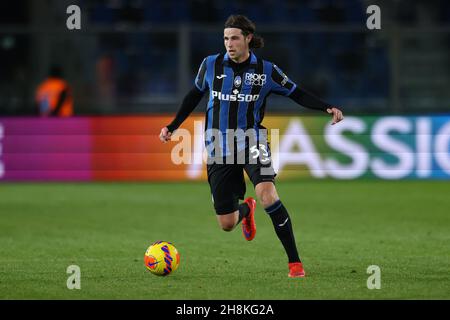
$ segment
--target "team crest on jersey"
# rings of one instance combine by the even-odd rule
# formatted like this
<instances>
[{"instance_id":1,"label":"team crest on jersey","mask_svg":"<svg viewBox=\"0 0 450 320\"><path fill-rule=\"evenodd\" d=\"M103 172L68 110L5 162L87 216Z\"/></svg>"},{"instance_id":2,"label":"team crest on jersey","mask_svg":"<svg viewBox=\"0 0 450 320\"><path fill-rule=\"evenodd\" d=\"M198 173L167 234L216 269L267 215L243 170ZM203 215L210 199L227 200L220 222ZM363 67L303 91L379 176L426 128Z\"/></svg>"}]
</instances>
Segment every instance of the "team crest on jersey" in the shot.
<instances>
[{"instance_id":1,"label":"team crest on jersey","mask_svg":"<svg viewBox=\"0 0 450 320\"><path fill-rule=\"evenodd\" d=\"M239 87L241 85L242 81L241 77L240 76L236 76L234 80L234 85L235 87Z\"/></svg>"},{"instance_id":2,"label":"team crest on jersey","mask_svg":"<svg viewBox=\"0 0 450 320\"><path fill-rule=\"evenodd\" d=\"M245 79L244 81L246 85L259 86L264 86L266 82L266 74L247 73L245 73Z\"/></svg>"}]
</instances>

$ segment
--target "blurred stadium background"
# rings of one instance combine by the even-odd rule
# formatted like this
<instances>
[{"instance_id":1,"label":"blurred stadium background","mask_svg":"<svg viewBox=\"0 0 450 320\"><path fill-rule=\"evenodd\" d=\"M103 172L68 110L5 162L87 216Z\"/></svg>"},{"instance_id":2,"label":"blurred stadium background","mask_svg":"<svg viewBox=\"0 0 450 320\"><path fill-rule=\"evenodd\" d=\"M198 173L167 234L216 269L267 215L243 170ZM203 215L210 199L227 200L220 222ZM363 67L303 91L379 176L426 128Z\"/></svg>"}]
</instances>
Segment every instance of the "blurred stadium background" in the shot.
<instances>
[{"instance_id":1,"label":"blurred stadium background","mask_svg":"<svg viewBox=\"0 0 450 320\"><path fill-rule=\"evenodd\" d=\"M278 64L295 82L343 110L348 120L335 130L325 126L327 118L297 105L289 99L273 95L269 98L265 121L266 127L280 129L281 137L298 137L280 143L280 153L292 153L280 159L295 166L294 175L321 177L326 176L348 178L371 176L395 178L446 178L450 176L449 136L448 113L450 104L450 6L447 1L364 1L360 0L254 1L180 1L105 0L101 1L22 1L1 4L0 35L0 108L3 155L0 159L0 175L4 180L49 179L72 179L77 175L57 174L55 170L81 173L79 178L95 175L94 179L170 180L200 177L198 167L168 166L170 148L161 145L156 138L160 128L170 122L184 95L191 87L200 63L206 55L224 51L222 37L223 23L231 13L247 14L257 25L257 30L266 40L266 47L256 53ZM29 120L40 113L34 99L38 86L47 76L48 70L55 65L60 67L72 90L75 116L71 124ZM377 4L381 10L381 31L366 28L367 6ZM81 30L68 30L66 8L75 3L81 8ZM184 128L194 130L194 120L202 120L207 99L207 94L195 111L198 116L185 121ZM316 160L307 154L332 155L336 160L324 160L323 165L328 174L314 170ZM85 141L73 136L71 140L61 139L61 135L84 135ZM370 163L372 157L381 157L382 165ZM113 157L101 157L102 152L116 153ZM123 122L117 116L136 116ZM303 155L296 159L295 144ZM116 139L105 140L104 135L116 135ZM18 156L34 152L35 158ZM25 115L28 120L10 120ZM117 117L109 120L91 116ZM359 148L349 137L364 147ZM394 174L379 174L384 170ZM292 115L312 117L293 118ZM73 154L61 161L65 154ZM310 167L302 171L302 164ZM385 118L395 115L401 118Z\"/></svg>"},{"instance_id":2,"label":"blurred stadium background","mask_svg":"<svg viewBox=\"0 0 450 320\"><path fill-rule=\"evenodd\" d=\"M291 1L173 0L155 1L133 0L19 0L0 2L0 196L0 243L3 250L0 260L0 298L160 298L229 299L366 298L449 298L449 250L450 106L450 1L441 0L317 0ZM300 107L287 98L272 96L268 99L265 126L280 129L283 171L279 178L294 177L277 187L290 211L309 277L297 284L287 283L283 252L261 207L258 211L258 240L244 247L239 232L223 235L216 226L207 183L186 181L206 177L200 166L175 166L169 156L174 144L161 145L157 136L162 126L168 125L193 81L202 59L207 55L224 51L222 39L223 25L229 14L243 13L254 21L267 46L256 53L280 66L290 78L332 104L342 107L346 119L337 126L328 126L329 116ZM74 116L69 118L39 117L34 98L36 90L52 65L59 65L73 90ZM181 252L182 262L176 276L163 280L147 275L142 264L142 255L149 244L157 240L171 240ZM70 263L82 266L82 289L79 293L67 290L65 269ZM383 290L367 290L365 269L373 263L382 266ZM66 29L66 8L74 3L81 7L82 30ZM381 30L367 30L367 6L375 4L381 7ZM183 126L193 132L203 118L205 100ZM102 183L102 181L156 181L142 184ZM254 280L255 286L249 291L243 278ZM325 178L351 179L366 178L355 181L333 181ZM71 181L101 181L80 185ZM14 183L18 181L35 181L39 183ZM51 184L40 181L65 181Z\"/></svg>"},{"instance_id":3,"label":"blurred stadium background","mask_svg":"<svg viewBox=\"0 0 450 320\"><path fill-rule=\"evenodd\" d=\"M55 63L62 66L67 80L73 85L77 115L122 114L147 114L155 112L175 112L183 95L190 87L199 65L205 55L223 51L222 26L229 14L240 12L251 17L266 40L267 47L258 51L260 55L279 64L289 76L332 103L344 106L344 111L368 114L410 113L448 111L450 75L450 4L445 0L416 1L314 0L296 1L290 0L270 1L179 0L151 1L136 0L34 1L19 0L12 3L2 3L0 18L0 49L2 68L0 83L0 115L30 115L36 112L33 106L33 93L39 82L45 77L50 66ZM66 9L71 4L78 4L82 10L82 30L69 32L65 27ZM371 31L366 28L366 8L372 4L380 5L382 12L382 29ZM288 99L274 97L271 102L272 110L298 112L298 107Z\"/></svg>"}]
</instances>

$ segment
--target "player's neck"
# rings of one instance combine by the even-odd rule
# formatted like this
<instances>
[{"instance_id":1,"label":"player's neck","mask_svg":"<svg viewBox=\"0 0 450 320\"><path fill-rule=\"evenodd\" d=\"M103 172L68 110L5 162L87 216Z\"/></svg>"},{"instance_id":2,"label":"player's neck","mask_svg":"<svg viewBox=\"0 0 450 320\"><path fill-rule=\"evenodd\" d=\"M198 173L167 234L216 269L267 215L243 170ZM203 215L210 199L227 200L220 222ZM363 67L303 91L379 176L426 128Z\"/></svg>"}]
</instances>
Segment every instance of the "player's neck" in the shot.
<instances>
[{"instance_id":1,"label":"player's neck","mask_svg":"<svg viewBox=\"0 0 450 320\"><path fill-rule=\"evenodd\" d=\"M250 52L248 51L246 51L246 53L240 57L236 59L229 58L234 62L234 63L239 64L244 62L248 60L250 56Z\"/></svg>"}]
</instances>

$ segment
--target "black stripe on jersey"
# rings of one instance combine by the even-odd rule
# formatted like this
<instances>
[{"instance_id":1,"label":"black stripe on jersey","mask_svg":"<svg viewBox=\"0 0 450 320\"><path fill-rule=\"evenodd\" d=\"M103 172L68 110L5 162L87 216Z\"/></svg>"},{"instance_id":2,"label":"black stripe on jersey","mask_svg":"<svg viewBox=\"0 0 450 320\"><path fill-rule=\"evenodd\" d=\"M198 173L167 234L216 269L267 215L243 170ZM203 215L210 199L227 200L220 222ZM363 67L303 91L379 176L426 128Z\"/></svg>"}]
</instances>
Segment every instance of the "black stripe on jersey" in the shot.
<instances>
[{"instance_id":1,"label":"black stripe on jersey","mask_svg":"<svg viewBox=\"0 0 450 320\"><path fill-rule=\"evenodd\" d=\"M252 101L248 103L247 112L247 129L253 128L255 119L253 113L256 101ZM264 70L264 66L263 61L262 59L257 58L257 65L255 70L253 73L259 74L263 74ZM259 95L262 88L262 86L257 85L253 85L251 91L251 95Z\"/></svg>"},{"instance_id":2,"label":"black stripe on jersey","mask_svg":"<svg viewBox=\"0 0 450 320\"><path fill-rule=\"evenodd\" d=\"M228 122L228 128L231 129L237 129L238 119L238 110L240 102L236 100L237 101L230 101L229 107ZM242 93L242 89L244 86L243 75L243 71L239 72L241 73L235 73L234 75L232 88L233 88L231 93L229 94L234 94L233 92L236 88L239 92L239 94ZM238 87L235 86L234 81L238 76L241 78L241 85Z\"/></svg>"},{"instance_id":3,"label":"black stripe on jersey","mask_svg":"<svg viewBox=\"0 0 450 320\"><path fill-rule=\"evenodd\" d=\"M264 100L260 108L259 122L258 125L260 128L265 128L259 124L263 121L263 120L265 112L266 104L267 97L270 96L271 93L270 93L264 97Z\"/></svg>"},{"instance_id":4,"label":"black stripe on jersey","mask_svg":"<svg viewBox=\"0 0 450 320\"><path fill-rule=\"evenodd\" d=\"M222 54L217 57L215 62L214 65L214 69L212 81L213 81L213 90L217 92L222 92L223 78L217 80L217 76L221 76L220 75L225 73L225 71L222 63L223 61L223 54ZM213 104L213 121L212 128L219 129L220 119L220 101L218 97L214 99Z\"/></svg>"},{"instance_id":5,"label":"black stripe on jersey","mask_svg":"<svg viewBox=\"0 0 450 320\"><path fill-rule=\"evenodd\" d=\"M204 89L204 85L206 72L206 67L207 65L206 60L205 58L202 64L201 63L200 69L198 73L197 83L196 83L198 87Z\"/></svg>"},{"instance_id":6,"label":"black stripe on jersey","mask_svg":"<svg viewBox=\"0 0 450 320\"><path fill-rule=\"evenodd\" d=\"M282 86L288 90L290 91L294 85L292 82L290 82L287 76L283 74L283 76L273 65L272 67L272 80L278 84L278 85Z\"/></svg>"},{"instance_id":7,"label":"black stripe on jersey","mask_svg":"<svg viewBox=\"0 0 450 320\"><path fill-rule=\"evenodd\" d=\"M213 90L217 92L222 92L223 80L225 78L218 79L217 76L218 76L225 73L224 71L223 60L223 53L216 58L216 60L214 66L214 71L212 77L213 86ZM218 97L215 97L213 103L213 119L212 128L219 129L220 119L220 106L221 102Z\"/></svg>"}]
</instances>

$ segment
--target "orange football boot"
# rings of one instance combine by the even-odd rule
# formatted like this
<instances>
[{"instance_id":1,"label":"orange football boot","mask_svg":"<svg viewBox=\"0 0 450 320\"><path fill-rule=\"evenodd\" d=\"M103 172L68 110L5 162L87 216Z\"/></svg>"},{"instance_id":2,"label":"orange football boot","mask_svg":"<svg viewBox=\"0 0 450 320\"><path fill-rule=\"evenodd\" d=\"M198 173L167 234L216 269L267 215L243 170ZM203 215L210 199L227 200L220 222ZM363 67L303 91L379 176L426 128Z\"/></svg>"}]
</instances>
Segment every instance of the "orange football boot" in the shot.
<instances>
[{"instance_id":1,"label":"orange football boot","mask_svg":"<svg viewBox=\"0 0 450 320\"><path fill-rule=\"evenodd\" d=\"M305 272L303 266L301 262L294 262L292 263L288 263L289 268L289 272L288 277L291 278L298 278L305 277Z\"/></svg>"},{"instance_id":2,"label":"orange football boot","mask_svg":"<svg viewBox=\"0 0 450 320\"><path fill-rule=\"evenodd\" d=\"M253 240L256 234L256 225L255 221L254 214L256 207L256 201L251 197L249 197L243 201L249 206L250 210L249 214L245 217L242 220L242 228L243 234L246 240L249 241Z\"/></svg>"}]
</instances>

